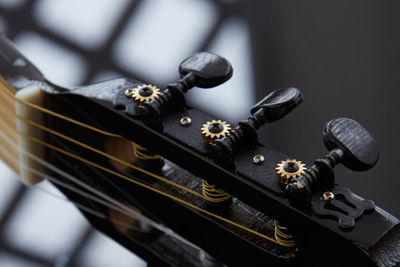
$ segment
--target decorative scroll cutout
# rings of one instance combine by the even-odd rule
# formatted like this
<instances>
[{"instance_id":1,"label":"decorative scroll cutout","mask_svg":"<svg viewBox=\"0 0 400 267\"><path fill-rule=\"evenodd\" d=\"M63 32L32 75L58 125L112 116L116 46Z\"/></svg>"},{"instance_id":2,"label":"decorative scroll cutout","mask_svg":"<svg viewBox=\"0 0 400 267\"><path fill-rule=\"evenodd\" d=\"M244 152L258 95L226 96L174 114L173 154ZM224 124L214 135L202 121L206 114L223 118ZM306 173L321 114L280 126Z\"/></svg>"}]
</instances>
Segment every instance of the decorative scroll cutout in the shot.
<instances>
[{"instance_id":1,"label":"decorative scroll cutout","mask_svg":"<svg viewBox=\"0 0 400 267\"><path fill-rule=\"evenodd\" d=\"M366 200L356 196L346 187L339 186L335 186L331 191L335 197L330 200L325 200L321 198L314 198L312 201L312 209L313 213L319 217L325 218L329 218L334 219L338 221L338 226L343 230L348 230L354 227L357 219L361 217L365 212L373 211L375 207L374 202L370 200Z\"/></svg>"}]
</instances>

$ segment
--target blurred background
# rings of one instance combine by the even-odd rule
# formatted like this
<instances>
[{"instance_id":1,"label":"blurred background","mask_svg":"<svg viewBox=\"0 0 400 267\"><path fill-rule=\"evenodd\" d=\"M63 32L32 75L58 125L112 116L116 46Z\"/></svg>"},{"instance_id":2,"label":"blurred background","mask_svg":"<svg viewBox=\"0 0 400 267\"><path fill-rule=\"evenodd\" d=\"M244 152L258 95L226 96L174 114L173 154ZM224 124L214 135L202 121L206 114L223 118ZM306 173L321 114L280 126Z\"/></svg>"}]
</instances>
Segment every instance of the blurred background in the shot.
<instances>
[{"instance_id":1,"label":"blurred background","mask_svg":"<svg viewBox=\"0 0 400 267\"><path fill-rule=\"evenodd\" d=\"M399 166L400 124L398 107L400 74L400 19L398 13L400 2L395 1L349 0L327 1L299 0L295 1L281 0L260 1L254 0L84 0L0 0L0 30L6 33L23 53L29 59L53 82L65 86L77 86L123 76L130 77L162 87L178 78L178 63L196 51L205 50L215 52L227 58L235 68L233 78L220 87L209 90L194 89L186 96L191 105L198 106L222 119L237 121L248 117L250 107L269 92L280 87L293 86L300 88L305 95L305 102L287 117L262 130L260 136L262 142L308 164L326 153L321 134L324 124L330 119L343 116L356 119L376 137L381 149L381 160L375 168L365 173L355 173L339 165L336 169L337 182L350 187L354 192L374 201L386 210L400 218L400 180L395 168ZM15 176L4 164L0 163L0 266L147 266L144 262L108 238L92 229L72 205L40 191L55 191L47 184L40 185L44 190L26 189L20 184Z\"/></svg>"}]
</instances>

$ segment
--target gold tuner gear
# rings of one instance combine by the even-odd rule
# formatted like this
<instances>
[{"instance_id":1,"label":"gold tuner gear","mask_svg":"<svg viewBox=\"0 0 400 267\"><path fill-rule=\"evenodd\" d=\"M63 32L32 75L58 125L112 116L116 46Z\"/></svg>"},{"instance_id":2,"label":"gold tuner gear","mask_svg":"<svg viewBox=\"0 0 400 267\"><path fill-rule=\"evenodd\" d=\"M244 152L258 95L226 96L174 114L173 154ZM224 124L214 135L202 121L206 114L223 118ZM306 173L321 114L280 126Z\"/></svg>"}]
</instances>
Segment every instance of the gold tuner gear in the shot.
<instances>
[{"instance_id":1,"label":"gold tuner gear","mask_svg":"<svg viewBox=\"0 0 400 267\"><path fill-rule=\"evenodd\" d=\"M290 183L293 179L298 177L304 174L305 168L305 163L304 165L301 161L286 159L288 160L282 161L280 162L282 163L278 163L276 169L276 173L279 180L283 185L286 185Z\"/></svg>"},{"instance_id":2,"label":"gold tuner gear","mask_svg":"<svg viewBox=\"0 0 400 267\"><path fill-rule=\"evenodd\" d=\"M140 107L141 107L143 103L154 99L160 95L160 89L150 84L145 84L137 87L133 89L132 88L131 95L130 95L133 101ZM127 95L127 92L129 89L126 92Z\"/></svg>"},{"instance_id":3,"label":"gold tuner gear","mask_svg":"<svg viewBox=\"0 0 400 267\"><path fill-rule=\"evenodd\" d=\"M221 138L229 134L229 132L231 129L230 125L225 121L217 120L213 120L209 122L208 122L202 126L201 131L201 133L204 139L207 143L212 144L213 140Z\"/></svg>"}]
</instances>

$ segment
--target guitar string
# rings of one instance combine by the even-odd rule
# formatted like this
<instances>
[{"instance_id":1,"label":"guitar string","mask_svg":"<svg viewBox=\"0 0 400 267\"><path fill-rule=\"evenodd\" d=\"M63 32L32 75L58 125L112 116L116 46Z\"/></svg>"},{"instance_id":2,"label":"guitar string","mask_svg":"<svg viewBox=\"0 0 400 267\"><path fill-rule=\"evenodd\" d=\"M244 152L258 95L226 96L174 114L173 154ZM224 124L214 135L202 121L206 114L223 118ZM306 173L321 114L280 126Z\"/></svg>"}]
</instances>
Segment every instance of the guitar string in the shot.
<instances>
[{"instance_id":1,"label":"guitar string","mask_svg":"<svg viewBox=\"0 0 400 267\"><path fill-rule=\"evenodd\" d=\"M122 161L114 157L109 156L111 157L111 158L119 161L123 163L128 164L128 163ZM132 167L136 169L141 170L140 168L135 168L136 166L131 165L131 167ZM80 145L84 145L86 148L90 148L90 147L85 145L81 143L80 144ZM152 174L146 171L144 172L150 174ZM64 138L68 138L69 137L63 136ZM52 133L57 133L53 131L52 131ZM161 179L165 180L167 179L163 178ZM102 152L100 151L96 150L98 151L96 152ZM71 139L68 140L72 141ZM197 195L201 196L200 194ZM13 130L11 129L10 129L11 131ZM105 155L105 154L106 153L102 154ZM169 182L168 179L167 181ZM37 126L39 126L38 124ZM9 128L8 126L7 128ZM48 130L50 130L49 128ZM195 193L197 193L196 191ZM15 133L15 130L14 131Z\"/></svg>"},{"instance_id":2,"label":"guitar string","mask_svg":"<svg viewBox=\"0 0 400 267\"><path fill-rule=\"evenodd\" d=\"M201 251L199 247L182 237L170 229L154 221L143 215L101 192L86 184L55 166L24 150L20 148L18 148L20 152L62 176L67 179L104 198L110 202L104 201L99 198L82 191L72 186L63 183L58 179L33 169L18 161L18 164L24 168L36 172L37 175L48 178L53 182L60 183L61 186L66 187L72 191L84 196L112 209L119 211L132 218L146 223L163 232ZM98 212L91 209L90 208L75 201L63 199L78 205L78 207L82 207L87 210L92 214L96 215ZM0 131L0 137L7 140L12 146L18 146L13 142ZM100 218L113 222L118 222L118 220L111 220L103 214ZM5 149L0 146L0 150L4 151ZM111 202L115 203L116 205L111 204ZM6 154L10 159L10 155Z\"/></svg>"},{"instance_id":3,"label":"guitar string","mask_svg":"<svg viewBox=\"0 0 400 267\"><path fill-rule=\"evenodd\" d=\"M140 220L137 216L134 216L130 213L101 199L96 197L68 184L62 182L58 179L51 176L45 173L36 170L27 166L27 165L19 163L20 167L39 176L44 177L54 183L60 186L78 194L86 198L93 200L101 205L120 212L129 217L133 219ZM52 197L65 202L71 203L75 205L80 209L85 211L101 219L106 220L119 225L135 230L140 230L140 228L130 224L124 222L119 220L112 220L104 213L99 212L89 207L78 202L58 195L35 185L36 186L29 187L33 189L49 195ZM9 159L15 162L19 162L14 158L12 158L8 155L7 155ZM5 151L1 146L0 150Z\"/></svg>"},{"instance_id":4,"label":"guitar string","mask_svg":"<svg viewBox=\"0 0 400 267\"><path fill-rule=\"evenodd\" d=\"M76 124L80 126L97 132L108 136L115 137L122 137L120 135L108 132L92 126L86 124L73 119L63 115L57 113L50 110L29 102L16 98L13 92L14 88L0 75L0 84L4 86L7 90L0 90L8 94L12 98L16 101L20 103L28 106L34 109L39 110L47 114L67 121L71 123Z\"/></svg>"},{"instance_id":5,"label":"guitar string","mask_svg":"<svg viewBox=\"0 0 400 267\"><path fill-rule=\"evenodd\" d=\"M41 177L45 177L52 182L74 192L78 194L101 204L108 207L123 213L128 216L132 216L131 214L120 208L98 198L71 185L65 183L56 178L53 177L47 174L34 169L19 161L19 160L7 153L5 153L2 155L6 157L10 160L18 164L20 167ZM79 205L77 206L82 206L86 209L91 210L92 213L101 214L75 201L62 198L54 194L51 194L62 200L68 201ZM7 152L7 150L0 146L0 151ZM4 137L0 132L0 136L4 139ZM36 186L33 186L29 188L36 188ZM101 215L104 216L104 214Z\"/></svg>"},{"instance_id":6,"label":"guitar string","mask_svg":"<svg viewBox=\"0 0 400 267\"><path fill-rule=\"evenodd\" d=\"M147 185L121 174L109 169L90 161L71 153L52 145L42 141L19 132L22 135L32 141L41 144L46 147L68 156L74 158L87 164L116 176L140 186L171 199L182 204L220 220L246 231L263 238L275 243L281 244L272 238L239 224L235 222L218 215L201 208L193 204L179 198Z\"/></svg>"},{"instance_id":7,"label":"guitar string","mask_svg":"<svg viewBox=\"0 0 400 267\"><path fill-rule=\"evenodd\" d=\"M38 128L56 135L71 142L109 158L127 166L150 176L161 181L169 184L183 190L196 196L203 199L208 200L208 198L201 194L183 186L150 172L128 163L101 151L86 145L76 140L66 136L58 132L52 130L48 128L19 116L16 116L20 119ZM53 115L66 120L65 116L56 113L49 110L33 104L16 98L14 95L9 95L14 99L25 105L30 104L29 107L36 109L38 109L43 112L46 110L48 111L48 114ZM98 131L98 132L103 134L108 133L108 135L116 137L117 135L100 130L91 126L89 129ZM70 122L74 123L72 118Z\"/></svg>"},{"instance_id":8,"label":"guitar string","mask_svg":"<svg viewBox=\"0 0 400 267\"><path fill-rule=\"evenodd\" d=\"M83 147L108 158L116 161L135 170L139 171L156 179L169 184L203 199L206 198L201 194L183 186L176 183L158 175L131 164L118 158L94 148L87 145L74 139L57 132L35 122L26 119L21 117L22 116L17 116L17 118L22 120L25 122L43 130L60 137L71 142ZM122 137L117 135L112 134L108 134L108 136L117 137ZM33 106L32 108L36 109ZM0 92L2 91L4 90L0 90ZM63 115L59 115L63 117ZM99 132L103 134L105 133Z\"/></svg>"},{"instance_id":9,"label":"guitar string","mask_svg":"<svg viewBox=\"0 0 400 267\"><path fill-rule=\"evenodd\" d=\"M46 160L41 159L35 155L21 148L1 131L0 132L0 137L1 137L15 148L20 152L26 156L32 159L38 163L55 172L67 179L78 185L110 202L113 202L114 204L127 211L131 211L126 206L102 193L94 188L86 184L80 180L68 174L52 164L47 162ZM0 119L0 125L3 127L9 127L3 123ZM17 160L18 165L24 163ZM8 156L8 154L3 154L3 156ZM3 151L6 150L2 147ZM14 161L16 160L14 157ZM14 133L18 134L17 132Z\"/></svg>"},{"instance_id":10,"label":"guitar string","mask_svg":"<svg viewBox=\"0 0 400 267\"><path fill-rule=\"evenodd\" d=\"M26 156L27 156L34 160L40 164L48 168L64 177L71 181L81 181L76 178L71 179L66 173L64 173L58 168L44 160L41 160L37 157L30 153L24 150L16 146L18 145L6 136L0 131L0 137L2 138L17 149ZM33 172L34 169L28 166L21 161L14 157L10 154L6 152L8 152L4 147L0 146L0 150L7 153L1 154L5 157L16 163L29 171ZM89 186L84 186L84 182L75 182L78 184L88 190L95 191L97 190ZM61 181L53 177L55 183L59 183L68 189L73 190L72 188L67 188L71 185L63 185ZM42 176L51 177L47 174L42 173ZM5 126L1 120L0 124L3 128ZM123 212L122 209L118 207L119 211ZM82 195L87 193L82 191ZM86 197L90 198L89 196L83 195ZM78 188L74 190L79 190ZM51 178L48 180L52 180ZM99 195L99 193L96 194ZM81 192L76 192L79 193Z\"/></svg>"},{"instance_id":11,"label":"guitar string","mask_svg":"<svg viewBox=\"0 0 400 267\"><path fill-rule=\"evenodd\" d=\"M134 226L134 224L129 224L122 221L113 219L113 220L109 219L105 214L101 213L98 212L90 208L75 201L60 197L60 196L42 188L35 186L31 188L37 191L48 195L54 198L64 202L70 203L77 206L78 208L95 216L101 219L106 220L111 222L115 225L117 225L125 228L125 227L131 230L142 231L139 227Z\"/></svg>"},{"instance_id":12,"label":"guitar string","mask_svg":"<svg viewBox=\"0 0 400 267\"><path fill-rule=\"evenodd\" d=\"M285 244L281 243L270 237L255 231L223 217L203 209L183 200L164 192L142 183L120 174L97 164L89 161L66 151L52 145L20 132L17 132L17 134L21 135L33 141L51 149L63 154L81 161L87 164L95 167L114 175L136 184L146 188L160 194L170 198L185 205L216 218L227 223L246 231L268 240L279 245L285 246Z\"/></svg>"},{"instance_id":13,"label":"guitar string","mask_svg":"<svg viewBox=\"0 0 400 267\"><path fill-rule=\"evenodd\" d=\"M243 230L247 231L277 244L282 245L281 243L270 237L264 235L251 229L232 221L213 213L203 209L197 206L168 194L162 191L158 190L129 178L99 165L91 162L89 164L112 174L136 184L140 184L143 188L143 186L150 190L154 189L158 193L195 209L218 219L227 223L235 226ZM29 139L37 143L41 144L59 152L75 158L75 155L68 152L55 147L51 145L41 141L35 138L31 137L25 135ZM78 159L88 164L88 161L82 158L78 157ZM21 135L24 135L23 133L17 133Z\"/></svg>"},{"instance_id":14,"label":"guitar string","mask_svg":"<svg viewBox=\"0 0 400 267\"><path fill-rule=\"evenodd\" d=\"M204 196L190 189L178 184L163 177L156 175L153 173L145 170L141 168L129 163L109 154L90 146L83 143L77 140L67 136L59 132L46 127L30 120L24 118L18 115L17 118L31 125L49 133L55 135L64 139L70 142L78 145L110 159L118 162L133 169L141 172L159 180L163 182L171 185L183 190L196 196L204 199Z\"/></svg>"},{"instance_id":15,"label":"guitar string","mask_svg":"<svg viewBox=\"0 0 400 267\"><path fill-rule=\"evenodd\" d=\"M162 177L133 165L119 159L101 151L86 145L78 141L64 135L58 132L52 130L48 128L29 120L27 120L19 116L17 116L17 117L25 122L43 130L49 132L69 141L90 150L109 158L136 170L140 171L161 181L169 184L183 190L188 192L200 198L207 200L207 197L194 191L190 189L180 185ZM33 108L33 106L30 107Z\"/></svg>"},{"instance_id":16,"label":"guitar string","mask_svg":"<svg viewBox=\"0 0 400 267\"><path fill-rule=\"evenodd\" d=\"M21 167L26 170L39 176L44 177L52 182L70 190L85 197L103 205L111 209L113 209L123 213L131 218L131 215L112 205L107 203L102 200L84 192L70 185L64 183L53 177L41 172L29 167L26 165L19 162L6 153L4 156L13 161L17 163ZM71 203L75 205L80 209L85 211L101 219L105 220L109 220L105 214L96 211L76 201L71 200L60 196L37 186L29 187L33 189L49 195L52 197L65 202ZM133 226L123 223L124 222L114 220L113 223L122 224L126 227L132 227L136 230ZM6 150L0 146L0 150L3 152L6 152Z\"/></svg>"},{"instance_id":17,"label":"guitar string","mask_svg":"<svg viewBox=\"0 0 400 267\"><path fill-rule=\"evenodd\" d=\"M131 210L124 205L92 187L87 184L63 171L57 167L52 164L47 162L48 161L43 160L29 152L21 148L14 142L6 136L0 131L0 136L10 144L13 146L26 156L27 156L32 159L38 163L55 172L67 179L82 187L91 192L105 199L111 203L111 202L118 206L126 211L130 212ZM5 126L2 121L0 121L0 125ZM18 164L24 164L22 162L20 163L18 160ZM135 213L135 217L139 215ZM6 155L8 154L4 154L2 155Z\"/></svg>"},{"instance_id":18,"label":"guitar string","mask_svg":"<svg viewBox=\"0 0 400 267\"><path fill-rule=\"evenodd\" d=\"M90 162L92 164L89 164L112 174L126 180L131 182L142 186L148 189L170 198L185 205L209 215L220 220L261 237L277 244L282 245L282 244L274 239L264 235L251 229L232 221L213 213L203 209L197 206L176 197L154 188L131 179L130 178L110 170L92 162ZM78 125L97 132L110 136L117 137L121 137L121 136L107 132L67 117L47 109L25 101L17 98L8 90L6 90L7 94L12 97L15 101L41 111L48 114ZM26 136L29 139L35 142L54 149L71 157L77 157L73 154L69 153L37 139L32 137ZM85 162L87 165L89 161L82 158L78 157L81 161ZM8 87L10 87L9 83L4 84ZM2 78L0 75L0 82ZM18 133L23 135L23 133Z\"/></svg>"}]
</instances>

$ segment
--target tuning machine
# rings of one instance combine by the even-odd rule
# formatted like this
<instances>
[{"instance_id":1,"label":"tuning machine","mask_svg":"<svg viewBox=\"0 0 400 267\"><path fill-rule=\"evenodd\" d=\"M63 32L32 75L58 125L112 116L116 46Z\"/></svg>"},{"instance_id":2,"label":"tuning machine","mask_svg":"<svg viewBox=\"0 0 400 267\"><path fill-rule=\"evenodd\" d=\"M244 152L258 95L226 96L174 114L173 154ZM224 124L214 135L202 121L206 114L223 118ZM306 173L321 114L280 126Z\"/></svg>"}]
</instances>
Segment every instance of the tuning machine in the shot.
<instances>
[{"instance_id":1,"label":"tuning machine","mask_svg":"<svg viewBox=\"0 0 400 267\"><path fill-rule=\"evenodd\" d=\"M202 88L209 88L217 86L223 83L231 78L233 71L231 64L224 58L218 55L208 52L199 52L184 60L179 67L179 71L181 79L174 83L169 84L165 90L157 97L142 104L142 117L146 123L155 128L161 128L161 122L162 112L166 109L170 107L174 109L182 109L185 105L185 99L184 94L189 90L196 86Z\"/></svg>"},{"instance_id":2,"label":"tuning machine","mask_svg":"<svg viewBox=\"0 0 400 267\"><path fill-rule=\"evenodd\" d=\"M284 88L278 89L270 93L254 106L250 109L251 116L246 120L239 122L237 127L230 131L229 135L227 135L221 138L214 140L212 147L213 153L216 160L229 163L233 161L234 153L234 149L239 145L246 142L247 143L256 144L258 140L257 129L259 129L262 125L276 121L284 117L300 104L303 102L303 95L299 89L292 87Z\"/></svg>"},{"instance_id":3,"label":"tuning machine","mask_svg":"<svg viewBox=\"0 0 400 267\"><path fill-rule=\"evenodd\" d=\"M314 165L304 171L304 175L294 179L287 185L286 190L290 198L298 200L306 203L310 201L312 186L318 182L329 185L332 185L334 181L334 175L333 168L338 164L342 163L348 168L355 171L365 171L371 169L377 162L379 158L379 149L373 137L364 127L354 120L347 118L337 118L327 123L323 132L323 137L325 145L329 151L327 155L314 161Z\"/></svg>"}]
</instances>

